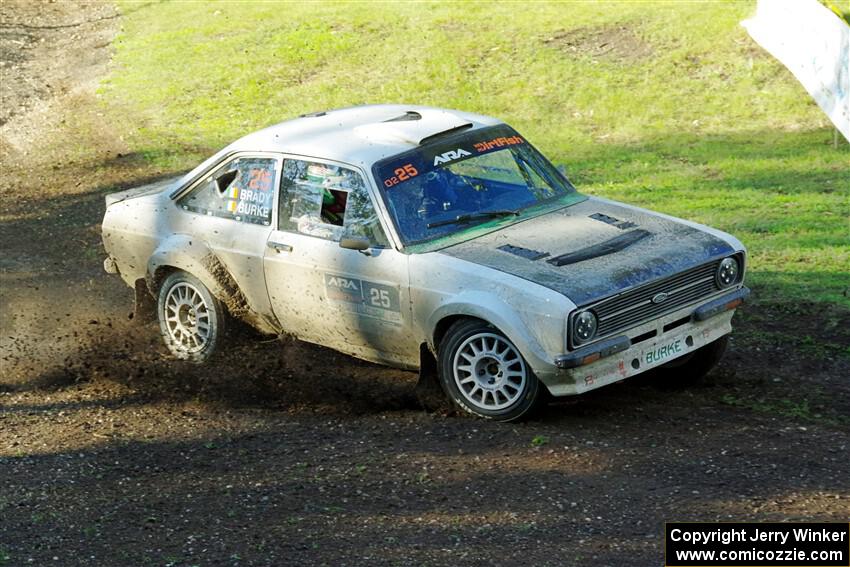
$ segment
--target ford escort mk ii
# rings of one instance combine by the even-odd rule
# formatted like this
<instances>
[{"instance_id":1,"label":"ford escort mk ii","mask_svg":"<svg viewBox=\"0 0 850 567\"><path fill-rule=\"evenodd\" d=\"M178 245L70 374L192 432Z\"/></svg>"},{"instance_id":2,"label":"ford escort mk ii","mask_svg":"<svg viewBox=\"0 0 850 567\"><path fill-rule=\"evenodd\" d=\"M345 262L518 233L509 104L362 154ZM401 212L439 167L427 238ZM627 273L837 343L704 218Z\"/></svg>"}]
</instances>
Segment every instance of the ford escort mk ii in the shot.
<instances>
[{"instance_id":1,"label":"ford escort mk ii","mask_svg":"<svg viewBox=\"0 0 850 567\"><path fill-rule=\"evenodd\" d=\"M104 266L136 290L136 309L155 311L166 346L177 357L203 363L221 349L229 317L241 318L265 333L289 335L371 361L434 375L456 406L482 417L507 421L525 416L546 396L577 395L658 367L684 381L706 374L724 353L734 310L750 293L743 285L746 251L736 238L708 227L578 192L566 177L516 131L497 119L463 112L416 106L375 105L316 113L270 127L235 141L183 177L108 196L102 234L108 255Z\"/></svg>"}]
</instances>

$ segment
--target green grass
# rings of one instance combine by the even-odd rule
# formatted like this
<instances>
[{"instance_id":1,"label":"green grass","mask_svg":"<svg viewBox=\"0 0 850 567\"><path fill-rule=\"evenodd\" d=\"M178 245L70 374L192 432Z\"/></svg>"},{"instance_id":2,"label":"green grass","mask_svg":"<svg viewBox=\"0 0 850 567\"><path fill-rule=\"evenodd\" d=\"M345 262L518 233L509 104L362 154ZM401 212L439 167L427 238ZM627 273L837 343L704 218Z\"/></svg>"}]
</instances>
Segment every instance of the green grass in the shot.
<instances>
[{"instance_id":1,"label":"green grass","mask_svg":"<svg viewBox=\"0 0 850 567\"><path fill-rule=\"evenodd\" d=\"M183 170L242 134L307 112L364 103L399 102L430 104L496 115L512 124L556 162L563 163L582 190L710 224L737 235L750 249L750 280L762 301L807 300L850 304L850 147L844 140L834 149L832 126L791 74L753 43L738 22L754 13L754 3L554 3L550 4L484 3L177 3L125 4L113 72L101 88L109 115L139 156L158 169ZM645 56L600 56L563 48L565 32L620 27L644 50Z\"/></svg>"},{"instance_id":2,"label":"green grass","mask_svg":"<svg viewBox=\"0 0 850 567\"><path fill-rule=\"evenodd\" d=\"M544 446L549 443L549 438L545 436L541 435L536 435L538 436L533 437L530 443L530 446L535 448Z\"/></svg>"}]
</instances>

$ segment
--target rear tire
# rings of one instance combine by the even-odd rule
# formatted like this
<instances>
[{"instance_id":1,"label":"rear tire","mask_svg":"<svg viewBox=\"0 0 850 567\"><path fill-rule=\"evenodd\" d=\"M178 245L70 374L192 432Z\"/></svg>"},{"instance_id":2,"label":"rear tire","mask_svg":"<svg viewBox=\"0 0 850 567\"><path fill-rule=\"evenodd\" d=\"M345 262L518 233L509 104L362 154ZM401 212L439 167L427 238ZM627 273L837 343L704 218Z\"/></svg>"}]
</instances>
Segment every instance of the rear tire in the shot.
<instances>
[{"instance_id":1,"label":"rear tire","mask_svg":"<svg viewBox=\"0 0 850 567\"><path fill-rule=\"evenodd\" d=\"M724 336L698 349L682 359L673 361L659 367L657 371L662 380L669 385L688 384L699 381L711 371L719 362L727 350L729 335Z\"/></svg>"},{"instance_id":2,"label":"rear tire","mask_svg":"<svg viewBox=\"0 0 850 567\"><path fill-rule=\"evenodd\" d=\"M438 349L439 361L439 374L442 386L455 405L467 412L482 418L505 422L529 417L540 401L545 390L514 344L496 328L480 320L463 320L455 323L448 329Z\"/></svg>"},{"instance_id":3,"label":"rear tire","mask_svg":"<svg viewBox=\"0 0 850 567\"><path fill-rule=\"evenodd\" d=\"M225 332L226 320L226 312L223 306L196 277L181 270L169 275L161 285L158 294L157 313L161 334L168 349L177 358L197 363L206 362L214 355Z\"/></svg>"}]
</instances>

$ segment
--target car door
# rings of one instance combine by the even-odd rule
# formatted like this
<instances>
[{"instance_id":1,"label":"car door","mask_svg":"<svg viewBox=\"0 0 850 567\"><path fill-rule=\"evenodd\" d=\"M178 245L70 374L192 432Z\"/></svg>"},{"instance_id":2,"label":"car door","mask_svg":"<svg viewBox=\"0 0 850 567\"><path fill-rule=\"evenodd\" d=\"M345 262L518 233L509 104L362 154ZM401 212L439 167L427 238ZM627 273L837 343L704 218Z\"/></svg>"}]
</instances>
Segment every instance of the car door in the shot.
<instances>
[{"instance_id":1,"label":"car door","mask_svg":"<svg viewBox=\"0 0 850 567\"><path fill-rule=\"evenodd\" d=\"M274 219L274 201L282 160L278 154L258 153L240 153L230 157L199 180L182 196L177 199L177 206L183 211L181 223L187 233L200 237L213 253L217 262L230 274L244 297L249 310L263 317L273 317L265 287L262 263Z\"/></svg>"},{"instance_id":2,"label":"car door","mask_svg":"<svg viewBox=\"0 0 850 567\"><path fill-rule=\"evenodd\" d=\"M304 340L333 348L365 359L413 365L418 364L418 346L411 333L407 256L391 248L384 232L364 175L354 168L333 162L286 157L281 177L277 229L270 234L264 260L265 277L270 301L275 314L284 330ZM368 240L369 249L364 250L342 248L339 241L344 237Z\"/></svg>"}]
</instances>

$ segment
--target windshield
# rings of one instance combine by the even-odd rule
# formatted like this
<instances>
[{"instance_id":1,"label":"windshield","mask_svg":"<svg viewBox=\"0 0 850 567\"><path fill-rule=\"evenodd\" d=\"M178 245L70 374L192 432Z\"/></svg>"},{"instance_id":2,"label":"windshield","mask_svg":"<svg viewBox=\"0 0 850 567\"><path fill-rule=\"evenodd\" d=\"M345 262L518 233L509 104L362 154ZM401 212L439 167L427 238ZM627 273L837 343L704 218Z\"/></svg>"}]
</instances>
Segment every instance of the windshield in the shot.
<instances>
[{"instance_id":1,"label":"windshield","mask_svg":"<svg viewBox=\"0 0 850 567\"><path fill-rule=\"evenodd\" d=\"M403 244L408 245L436 239L497 218L513 222L519 218L522 210L547 201L558 201L561 196L575 193L574 187L547 160L512 129L504 124L452 136L378 162L372 169Z\"/></svg>"}]
</instances>

